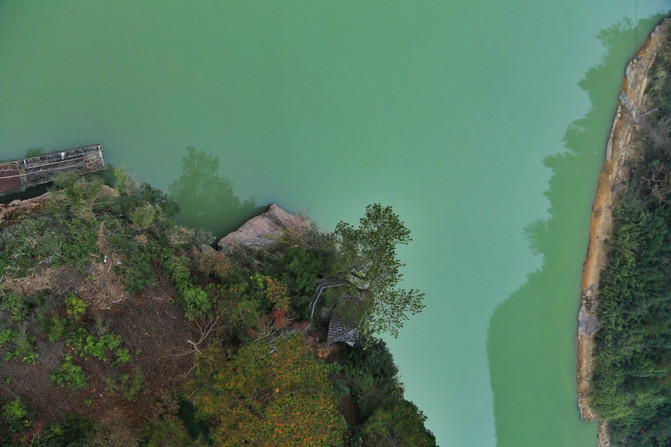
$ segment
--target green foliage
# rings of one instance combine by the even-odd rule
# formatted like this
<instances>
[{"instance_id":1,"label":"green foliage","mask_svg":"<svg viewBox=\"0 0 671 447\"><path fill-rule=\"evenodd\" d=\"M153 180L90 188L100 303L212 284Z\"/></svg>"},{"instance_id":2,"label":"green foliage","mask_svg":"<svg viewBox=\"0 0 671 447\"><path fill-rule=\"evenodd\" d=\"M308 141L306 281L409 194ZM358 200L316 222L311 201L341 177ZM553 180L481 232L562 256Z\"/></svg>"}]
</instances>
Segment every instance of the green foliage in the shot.
<instances>
[{"instance_id":1,"label":"green foliage","mask_svg":"<svg viewBox=\"0 0 671 447\"><path fill-rule=\"evenodd\" d=\"M110 362L109 353L114 355L114 363L118 364L130 362L133 358L128 349L121 346L122 342L121 336L112 334L105 334L98 336L90 334L83 328L80 328L70 334L66 340L66 344L73 347L76 354L85 358L92 357L105 362Z\"/></svg>"},{"instance_id":2,"label":"green foliage","mask_svg":"<svg viewBox=\"0 0 671 447\"><path fill-rule=\"evenodd\" d=\"M209 300L208 295L204 290L199 287L192 287L182 291L182 300L185 311L185 316L192 321L196 316L201 315L211 308L211 304Z\"/></svg>"},{"instance_id":3,"label":"green foliage","mask_svg":"<svg viewBox=\"0 0 671 447\"><path fill-rule=\"evenodd\" d=\"M148 203L133 210L130 215L130 219L138 230L145 230L149 228L155 220L157 213L156 208L152 205Z\"/></svg>"},{"instance_id":4,"label":"green foliage","mask_svg":"<svg viewBox=\"0 0 671 447\"><path fill-rule=\"evenodd\" d=\"M119 195L112 205L112 210L117 214L131 216L137 212L138 223L146 222L147 216L141 217L141 215L148 212L153 215L152 221L156 230L165 230L169 225L168 220L174 217L178 214L179 210L177 203L170 199L161 191L145 183L140 183L123 168L114 170L115 182L115 189ZM149 212L147 205L153 206L153 210ZM146 208L144 212L140 211L142 208Z\"/></svg>"},{"instance_id":5,"label":"green foliage","mask_svg":"<svg viewBox=\"0 0 671 447\"><path fill-rule=\"evenodd\" d=\"M668 75L668 69L671 65L671 46L668 41L656 61L646 99L650 105L650 113L645 115L650 125L640 131L638 144L639 155L629 166L630 176L626 190L620 195L614 211L614 230L610 241L607 265L601 274L597 317L602 326L596 337L595 365L591 397L592 406L599 416L609 420L610 437L614 444L632 446L662 446L671 444L671 332L669 328L671 324L671 233L671 148L667 124L671 94L671 79Z\"/></svg>"},{"instance_id":6,"label":"green foliage","mask_svg":"<svg viewBox=\"0 0 671 447\"><path fill-rule=\"evenodd\" d=\"M3 406L3 416L11 432L16 433L21 432L32 425L32 417L23 404L20 398L17 397Z\"/></svg>"},{"instance_id":7,"label":"green foliage","mask_svg":"<svg viewBox=\"0 0 671 447\"><path fill-rule=\"evenodd\" d=\"M237 446L252 443L259 445L304 445L329 447L342 444L344 422L336 408L340 400L328 378L329 368L306 350L304 337L299 332L277 339L272 347L265 343L255 342L242 347L237 355L224 362L224 353L212 346L198 361L197 373L192 382L194 404L204 418L213 422L213 437L218 446Z\"/></svg>"},{"instance_id":8,"label":"green foliage","mask_svg":"<svg viewBox=\"0 0 671 447\"><path fill-rule=\"evenodd\" d=\"M10 329L4 329L0 331L0 346L9 341L11 341L16 337L16 333Z\"/></svg>"},{"instance_id":9,"label":"green foliage","mask_svg":"<svg viewBox=\"0 0 671 447\"><path fill-rule=\"evenodd\" d=\"M110 392L117 392L123 395L126 400L131 401L135 400L139 391L141 390L145 377L143 370L139 367L135 367L131 373L121 373L118 378L106 378L105 381Z\"/></svg>"},{"instance_id":10,"label":"green foliage","mask_svg":"<svg viewBox=\"0 0 671 447\"><path fill-rule=\"evenodd\" d=\"M12 291L0 291L0 309L9 315L11 321L16 322L22 321L28 313L28 307L25 299Z\"/></svg>"},{"instance_id":11,"label":"green foliage","mask_svg":"<svg viewBox=\"0 0 671 447\"><path fill-rule=\"evenodd\" d=\"M55 373L50 374L50 378L60 386L72 389L80 389L88 386L89 385L87 377L83 371L81 366L72 363L72 357L69 355L64 355L64 361Z\"/></svg>"},{"instance_id":12,"label":"green foliage","mask_svg":"<svg viewBox=\"0 0 671 447\"><path fill-rule=\"evenodd\" d=\"M67 225L67 229L59 233L66 235L62 243L60 256L62 260L63 264L81 269L91 261L91 255L97 251L96 243L97 239L95 223L93 219L87 220L76 218L72 218Z\"/></svg>"},{"instance_id":13,"label":"green foliage","mask_svg":"<svg viewBox=\"0 0 671 447\"><path fill-rule=\"evenodd\" d=\"M64 446L71 447L86 447L91 445L96 431L94 420L80 416L71 414L66 414L63 422L53 424L40 435L34 435L31 441L34 445L39 445L45 447L60 447Z\"/></svg>"},{"instance_id":14,"label":"green foliage","mask_svg":"<svg viewBox=\"0 0 671 447\"><path fill-rule=\"evenodd\" d=\"M72 208L59 203L55 211L47 214L24 218L19 222L4 229L0 234L0 275L23 276L28 274L39 265L46 266L58 266L65 265L79 269L83 268L90 260L92 255L96 250L96 220L91 216L82 217L76 214Z\"/></svg>"},{"instance_id":15,"label":"green foliage","mask_svg":"<svg viewBox=\"0 0 671 447\"><path fill-rule=\"evenodd\" d=\"M316 358L306 347L303 335L291 332L287 325L297 316L305 317L318 280L340 275L346 285L343 296L357 296L370 307L364 309L369 328L393 330L412 308L400 304L402 316L382 316L381 294L389 292L393 300L399 295L395 285L401 275L387 269L400 267L393 248L382 250L393 259L384 259L386 266L371 261L371 247L385 245L371 227L388 225L390 246L409 241L407 231L389 209L371 205L360 229L348 231L344 223L338 236L320 234L315 230L298 235L287 235L268 252L240 255L244 260L227 259L211 271L222 284L203 286L204 275L192 276L189 245L196 244L204 233L175 228L168 218L175 215L178 207L160 191L135 181L123 170L116 170L116 197L96 179L69 175L55 182L62 192L53 194L48 209L17 220L0 231L0 277L15 277L38 273L45 267L66 266L92 276L88 263L114 259L113 267L127 292L136 293L167 277L176 289L175 301L183 307L186 317L208 333L198 344L194 373L189 379L194 404L187 401L151 420L145 432L146 445L212 445L215 439L222 445L341 445L346 424L336 409L342 395L351 389L361 416L370 417L389 400L403 395L394 364L384 345L373 343L364 351L351 351L342 372ZM67 347L61 366L49 376L59 386L77 390L88 386L91 379L81 365L93 359L109 364L96 369L116 371L108 377L108 386L129 400L136 400L144 385L144 372L127 364L134 359L118 335L87 330L93 326L86 302L70 291L60 298L47 292L28 298L4 290L0 296L0 320L21 323L0 330L0 341L7 358L35 364L35 337L24 329L38 323L49 342L64 340ZM44 446L93 444L90 421L73 421L51 426L47 431L27 433L30 423L16 428L33 437L30 441ZM175 192L185 197L195 192L185 178L175 184ZM192 150L188 168L208 160ZM237 345L230 353L219 348L218 340L226 340L226 346ZM367 280L383 285L388 289L364 287ZM98 440L110 438L105 428L101 427ZM343 252L337 257L334 240L338 238ZM238 211L252 206L235 200ZM386 223L371 223L377 212ZM82 400L85 407L93 405L91 398ZM53 290L61 290L60 278ZM339 387L330 382L337 376ZM415 299L422 296L411 291Z\"/></svg>"},{"instance_id":16,"label":"green foliage","mask_svg":"<svg viewBox=\"0 0 671 447\"><path fill-rule=\"evenodd\" d=\"M172 395L166 395L160 400L160 404L157 410L143 428L142 433L144 440L142 444L148 447L187 447L194 446L195 442L191 439L199 439L198 431L192 435L187 429L181 414L184 404L190 405L187 400L180 399ZM209 436L206 432L201 439L202 443L197 445L208 445L208 440ZM194 408L191 405L189 415L191 419L195 418ZM201 427L207 430L207 425L201 421Z\"/></svg>"},{"instance_id":17,"label":"green foliage","mask_svg":"<svg viewBox=\"0 0 671 447\"><path fill-rule=\"evenodd\" d=\"M8 361L16 359L20 359L22 363L35 364L38 354L34 352L33 345L35 342L35 338L31 333L25 332L18 332L14 340L15 344L15 349L6 353L5 359Z\"/></svg>"},{"instance_id":18,"label":"green foliage","mask_svg":"<svg viewBox=\"0 0 671 447\"><path fill-rule=\"evenodd\" d=\"M152 423L145 431L146 447L186 447L195 445L185 428L183 422L176 416L171 415L163 418Z\"/></svg>"},{"instance_id":19,"label":"green foliage","mask_svg":"<svg viewBox=\"0 0 671 447\"><path fill-rule=\"evenodd\" d=\"M185 315L191 322L197 316L205 314L213 306L207 292L201 288L193 285L191 274L188 263L188 259L184 256L168 259L165 264L169 276L178 293L177 300L185 310Z\"/></svg>"},{"instance_id":20,"label":"green foliage","mask_svg":"<svg viewBox=\"0 0 671 447\"><path fill-rule=\"evenodd\" d=\"M399 329L410 314L419 313L424 307L422 303L423 294L415 290L404 290L396 287L402 276L400 270L403 266L396 254L396 245L410 243L410 232L389 206L383 207L379 204L368 205L358 228L341 221L336 227L335 238L337 245L337 262L344 286L335 299L336 311L343 318L360 327L364 333L387 332L396 337Z\"/></svg>"},{"instance_id":21,"label":"green foliage","mask_svg":"<svg viewBox=\"0 0 671 447\"><path fill-rule=\"evenodd\" d=\"M50 342L57 342L61 340L66 333L69 327L69 320L63 317L52 317L42 313L38 318L42 329Z\"/></svg>"},{"instance_id":22,"label":"green foliage","mask_svg":"<svg viewBox=\"0 0 671 447\"><path fill-rule=\"evenodd\" d=\"M86 311L88 306L86 302L85 302L74 294L74 292L69 292L65 297L66 311L68 316L75 322L80 320Z\"/></svg>"},{"instance_id":23,"label":"green foliage","mask_svg":"<svg viewBox=\"0 0 671 447\"><path fill-rule=\"evenodd\" d=\"M382 407L378 408L363 426L362 435L365 447L409 446L418 447L436 447L435 438L431 432L424 427L425 416L413 403L403 399L387 401Z\"/></svg>"},{"instance_id":24,"label":"green foliage","mask_svg":"<svg viewBox=\"0 0 671 447\"><path fill-rule=\"evenodd\" d=\"M132 374L122 374L121 378L121 382L123 387L123 392L124 398L130 401L135 399L143 384L145 379L145 375L141 368L137 367L133 369Z\"/></svg>"},{"instance_id":25,"label":"green foliage","mask_svg":"<svg viewBox=\"0 0 671 447\"><path fill-rule=\"evenodd\" d=\"M393 358L384 341L377 339L371 339L345 351L343 366L348 380L351 393L361 418L366 419L389 399L398 399L403 397L403 388L398 379L398 369L394 363Z\"/></svg>"},{"instance_id":26,"label":"green foliage","mask_svg":"<svg viewBox=\"0 0 671 447\"><path fill-rule=\"evenodd\" d=\"M282 250L280 255L272 262L266 270L267 274L279 279L287 287L290 298L290 313L306 320L309 318L309 302L313 298L318 279L329 277L333 272L335 261L335 250L328 244L318 244L316 248L308 248L301 246L290 246Z\"/></svg>"},{"instance_id":27,"label":"green foliage","mask_svg":"<svg viewBox=\"0 0 671 447\"><path fill-rule=\"evenodd\" d=\"M120 277L126 291L133 294L151 286L155 278L155 274L151 264L153 255L152 251L154 244L149 242L142 244L135 239L132 231L119 225L119 222L110 223L109 227L112 231L108 238L110 244L113 250L123 255L123 260L118 264L114 266L114 270Z\"/></svg>"},{"instance_id":28,"label":"green foliage","mask_svg":"<svg viewBox=\"0 0 671 447\"><path fill-rule=\"evenodd\" d=\"M180 398L178 401L178 406L177 415L191 438L200 442L200 444L207 445L212 445L214 444L210 436L210 429L207 423L198 416L196 409L190 401L184 398Z\"/></svg>"},{"instance_id":29,"label":"green foliage","mask_svg":"<svg viewBox=\"0 0 671 447\"><path fill-rule=\"evenodd\" d=\"M166 270L171 280L171 281L178 291L186 290L192 286L191 274L188 263L188 258L184 256L179 256L167 260L165 264Z\"/></svg>"},{"instance_id":30,"label":"green foliage","mask_svg":"<svg viewBox=\"0 0 671 447\"><path fill-rule=\"evenodd\" d=\"M61 172L56 175L54 179L54 186L58 189L63 191L66 199L66 204L70 207L76 210L86 209L91 210L96 202L103 194L102 190L103 182L102 178L95 176L90 176L84 177L78 172L71 171L69 172Z\"/></svg>"}]
</instances>

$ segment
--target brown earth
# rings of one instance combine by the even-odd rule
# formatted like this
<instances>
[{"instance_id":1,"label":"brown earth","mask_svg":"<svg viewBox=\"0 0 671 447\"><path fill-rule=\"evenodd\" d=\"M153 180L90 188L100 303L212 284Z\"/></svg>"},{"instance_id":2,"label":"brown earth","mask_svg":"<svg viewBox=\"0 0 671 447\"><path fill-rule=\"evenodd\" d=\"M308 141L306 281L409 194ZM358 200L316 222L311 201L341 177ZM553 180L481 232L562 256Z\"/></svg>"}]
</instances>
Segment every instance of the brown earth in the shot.
<instances>
[{"instance_id":1,"label":"brown earth","mask_svg":"<svg viewBox=\"0 0 671 447\"><path fill-rule=\"evenodd\" d=\"M586 421L592 421L599 418L590 406L589 397L593 366L594 335L598 329L586 330L588 319L595 321L598 302L599 278L607 260L607 251L606 242L611 235L613 227L612 210L627 177L627 161L636 155L635 142L638 136L638 126L634 117L620 100L607 146L606 157L603 163L591 219L589 243L583 271L582 286L582 301L579 323L577 353L577 380L578 402L581 418ZM646 110L644 94L649 82L649 73L659 49L663 35L671 28L671 19L667 19L655 28L642 47L627 66L622 91L628 95L639 110ZM599 420L599 447L606 447L611 445L608 438L606 421Z\"/></svg>"},{"instance_id":2,"label":"brown earth","mask_svg":"<svg viewBox=\"0 0 671 447\"><path fill-rule=\"evenodd\" d=\"M63 364L62 356L74 352L62 342L50 343L39 328L39 323L32 317L21 323L24 330L37 336L33 349L38 355L35 366L17 360L4 361L6 349L0 349L0 402L6 402L19 396L28 408L37 409L36 420L48 424L61 421L66 413L74 413L93 418L102 423L117 424L136 429L155 413L157 402L179 384L192 366L191 349L187 341L194 336L192 325L183 317L183 312L172 300L173 288L165 278L158 277L151 288L134 295L126 293L112 267L123 260L111 254L101 225L98 244L101 253L110 253L102 262L93 261L82 272L64 267L39 269L32 275L22 278L8 278L0 284L0 289L9 289L27 297L43 290L54 296L60 296L70 289L89 305L82 323L88 332L95 335L114 334L121 336L123 345L133 356L133 362L118 365L94 359L75 358L88 377L90 386L79 390L71 390L56 385L49 377ZM132 374L139 366L145 378L137 397L130 402L123 396L124 386L121 382L121 374Z\"/></svg>"},{"instance_id":3,"label":"brown earth","mask_svg":"<svg viewBox=\"0 0 671 447\"><path fill-rule=\"evenodd\" d=\"M0 400L5 401L19 397L30 408L37 409L36 420L49 424L61 421L65 413L75 413L93 418L100 421L110 414L121 413L133 428L138 428L153 414L156 404L162 396L179 384L191 366L191 357L177 349L182 344L187 351L186 339L192 338L190 325L181 317L182 311L171 303L168 296L158 299L142 294L129 299L109 310L98 311L87 316L83 323L89 332L95 334L107 333L121 335L124 345L131 353L134 359L131 363L117 366L91 358L87 360L77 358L76 363L81 366L89 378L90 386L80 390L71 390L56 385L48 376L57 370L62 362L62 354L71 354L72 350L62 342L52 343L42 336L37 338L35 350L39 355L35 365L25 364L17 360L3 362L2 375L3 382L0 386ZM136 367L141 368L145 378L137 397L131 401L126 400L121 392L122 388L120 378L123 373L132 374Z\"/></svg>"}]
</instances>

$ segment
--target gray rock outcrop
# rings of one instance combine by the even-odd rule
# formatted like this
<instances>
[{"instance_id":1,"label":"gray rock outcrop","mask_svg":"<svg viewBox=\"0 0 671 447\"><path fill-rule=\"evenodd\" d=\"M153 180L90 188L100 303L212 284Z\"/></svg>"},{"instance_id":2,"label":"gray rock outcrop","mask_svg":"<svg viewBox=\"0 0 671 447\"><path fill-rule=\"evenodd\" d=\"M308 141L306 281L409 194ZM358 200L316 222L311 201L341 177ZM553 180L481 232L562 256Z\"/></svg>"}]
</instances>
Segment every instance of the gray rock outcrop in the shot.
<instances>
[{"instance_id":1,"label":"gray rock outcrop","mask_svg":"<svg viewBox=\"0 0 671 447\"><path fill-rule=\"evenodd\" d=\"M272 204L266 212L247 221L237 230L225 236L218 242L218 246L222 249L229 248L239 245L251 248L262 248L273 243L287 231L292 232L300 232L308 229L311 225L309 220L288 213L276 204Z\"/></svg>"}]
</instances>

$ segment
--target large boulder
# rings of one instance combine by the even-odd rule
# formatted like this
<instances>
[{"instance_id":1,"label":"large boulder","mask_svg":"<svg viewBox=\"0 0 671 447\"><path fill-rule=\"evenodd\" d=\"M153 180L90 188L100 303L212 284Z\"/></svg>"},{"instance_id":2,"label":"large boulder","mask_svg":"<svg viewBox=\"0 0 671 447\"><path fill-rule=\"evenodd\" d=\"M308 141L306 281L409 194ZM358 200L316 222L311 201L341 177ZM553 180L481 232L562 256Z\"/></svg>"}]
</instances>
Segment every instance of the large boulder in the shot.
<instances>
[{"instance_id":1,"label":"large boulder","mask_svg":"<svg viewBox=\"0 0 671 447\"><path fill-rule=\"evenodd\" d=\"M275 204L272 204L266 212L247 221L237 230L225 236L218 242L218 246L223 249L233 247L239 245L254 248L262 248L273 243L287 231L298 233L304 231L310 227L310 220L290 214Z\"/></svg>"}]
</instances>

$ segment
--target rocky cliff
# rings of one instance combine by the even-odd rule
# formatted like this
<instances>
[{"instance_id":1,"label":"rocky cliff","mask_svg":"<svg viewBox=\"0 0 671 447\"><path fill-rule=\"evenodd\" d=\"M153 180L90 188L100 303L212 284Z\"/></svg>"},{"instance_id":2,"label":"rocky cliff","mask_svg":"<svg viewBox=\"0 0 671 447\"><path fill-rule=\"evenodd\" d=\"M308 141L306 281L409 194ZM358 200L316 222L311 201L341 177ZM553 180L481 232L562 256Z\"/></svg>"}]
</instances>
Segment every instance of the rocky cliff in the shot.
<instances>
[{"instance_id":1,"label":"rocky cliff","mask_svg":"<svg viewBox=\"0 0 671 447\"><path fill-rule=\"evenodd\" d=\"M247 221L237 230L225 236L219 240L218 245L221 249L232 247L238 245L254 248L261 248L273 243L286 232L293 232L297 233L305 230L309 228L311 224L308 219L287 213L285 210L273 203L266 212Z\"/></svg>"}]
</instances>

